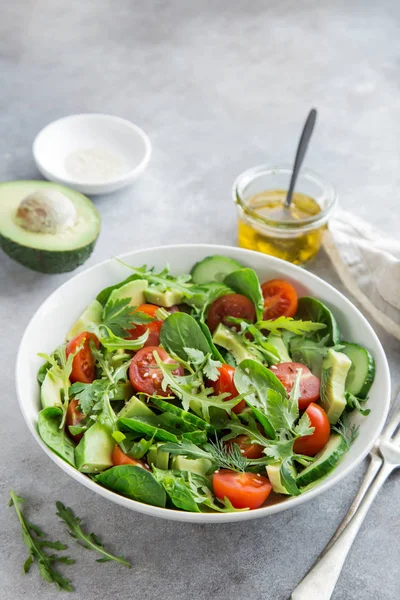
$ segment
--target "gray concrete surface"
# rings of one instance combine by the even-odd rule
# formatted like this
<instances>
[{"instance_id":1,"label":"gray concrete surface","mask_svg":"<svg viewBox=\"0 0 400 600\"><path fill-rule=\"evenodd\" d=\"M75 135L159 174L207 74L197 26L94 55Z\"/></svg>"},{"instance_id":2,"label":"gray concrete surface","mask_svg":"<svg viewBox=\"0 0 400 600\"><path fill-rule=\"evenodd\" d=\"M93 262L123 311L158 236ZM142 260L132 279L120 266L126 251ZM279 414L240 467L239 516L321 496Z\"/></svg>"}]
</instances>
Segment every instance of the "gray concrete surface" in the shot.
<instances>
[{"instance_id":1,"label":"gray concrete surface","mask_svg":"<svg viewBox=\"0 0 400 600\"><path fill-rule=\"evenodd\" d=\"M306 164L336 184L343 206L369 219L394 236L399 234L399 114L400 6L396 0L382 2L303 0L214 2L210 1L152 2L98 0L94 2L3 1L0 10L0 180L38 178L30 151L34 135L51 120L74 112L99 111L132 119L147 131L154 145L151 165L134 188L95 200L103 219L101 237L86 267L115 254L152 245L181 242L216 242L235 245L235 215L230 198L230 184L240 171L257 163L290 161L302 121L311 106L317 106L321 114ZM58 597L56 591L33 572L23 577L22 564L26 556L15 514L6 504L10 487L29 499L29 516L55 538L67 538L53 511L56 498L72 506L112 549L130 556L134 567L129 571L115 564L96 564L94 555L69 543L78 564L65 569L75 584L75 596L87 600L115 598L194 600L284 600L313 562L341 520L356 491L366 465L334 489L303 506L262 520L221 526L195 526L147 518L111 504L75 483L46 457L28 433L17 406L13 376L15 354L23 330L40 303L72 274L46 276L32 272L0 255L1 404L0 598L42 600ZM400 596L400 478L394 474L377 499L347 561L334 600L394 600ZM400 345L376 327L389 358L394 386L400 382ZM326 258L322 255L308 268L342 289Z\"/></svg>"}]
</instances>

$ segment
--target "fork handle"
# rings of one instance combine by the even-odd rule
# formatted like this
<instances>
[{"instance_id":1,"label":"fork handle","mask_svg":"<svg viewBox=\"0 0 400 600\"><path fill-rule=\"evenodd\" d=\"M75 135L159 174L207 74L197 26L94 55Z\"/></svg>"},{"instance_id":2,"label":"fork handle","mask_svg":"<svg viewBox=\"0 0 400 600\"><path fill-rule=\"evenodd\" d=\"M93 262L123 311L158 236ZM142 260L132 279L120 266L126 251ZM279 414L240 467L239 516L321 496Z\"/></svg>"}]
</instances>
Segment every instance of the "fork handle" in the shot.
<instances>
[{"instance_id":1,"label":"fork handle","mask_svg":"<svg viewBox=\"0 0 400 600\"><path fill-rule=\"evenodd\" d=\"M373 451L370 456L370 462L358 492L353 501L348 511L332 537L323 551L318 560L327 553L336 541L353 517L376 476L383 463L383 460L377 452Z\"/></svg>"},{"instance_id":2,"label":"fork handle","mask_svg":"<svg viewBox=\"0 0 400 600\"><path fill-rule=\"evenodd\" d=\"M315 564L293 592L290 600L330 600L348 553L359 530L368 511L380 489L394 468L394 465L384 463L370 488L350 522L345 528L337 540L321 559Z\"/></svg>"}]
</instances>

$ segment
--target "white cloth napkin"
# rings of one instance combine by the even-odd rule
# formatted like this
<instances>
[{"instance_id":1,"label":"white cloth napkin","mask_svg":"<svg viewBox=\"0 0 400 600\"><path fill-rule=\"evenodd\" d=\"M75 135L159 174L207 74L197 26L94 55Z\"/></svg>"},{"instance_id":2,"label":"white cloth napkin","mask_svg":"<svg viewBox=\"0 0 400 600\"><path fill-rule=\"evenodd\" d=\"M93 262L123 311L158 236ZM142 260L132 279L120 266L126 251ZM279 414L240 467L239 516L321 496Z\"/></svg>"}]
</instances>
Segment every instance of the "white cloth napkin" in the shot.
<instances>
[{"instance_id":1,"label":"white cloth napkin","mask_svg":"<svg viewBox=\"0 0 400 600\"><path fill-rule=\"evenodd\" d=\"M400 242L390 238L363 220L346 211L339 209L329 223L329 229L326 233L323 245L343 283L356 298L366 311L386 330L400 340Z\"/></svg>"}]
</instances>

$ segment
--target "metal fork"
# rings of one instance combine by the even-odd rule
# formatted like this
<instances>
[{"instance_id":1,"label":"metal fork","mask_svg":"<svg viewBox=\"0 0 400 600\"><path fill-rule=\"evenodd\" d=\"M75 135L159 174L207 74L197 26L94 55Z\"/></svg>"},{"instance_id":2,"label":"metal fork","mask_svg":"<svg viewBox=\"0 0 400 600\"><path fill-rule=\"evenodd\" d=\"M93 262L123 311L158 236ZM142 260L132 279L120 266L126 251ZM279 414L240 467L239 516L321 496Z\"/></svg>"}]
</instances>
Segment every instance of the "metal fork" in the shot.
<instances>
[{"instance_id":1,"label":"metal fork","mask_svg":"<svg viewBox=\"0 0 400 600\"><path fill-rule=\"evenodd\" d=\"M400 466L400 409L395 415L376 442L371 452L371 462L362 485L347 515L324 551L315 564L293 592L289 600L330 600L348 553L369 509L381 487L394 469Z\"/></svg>"}]
</instances>

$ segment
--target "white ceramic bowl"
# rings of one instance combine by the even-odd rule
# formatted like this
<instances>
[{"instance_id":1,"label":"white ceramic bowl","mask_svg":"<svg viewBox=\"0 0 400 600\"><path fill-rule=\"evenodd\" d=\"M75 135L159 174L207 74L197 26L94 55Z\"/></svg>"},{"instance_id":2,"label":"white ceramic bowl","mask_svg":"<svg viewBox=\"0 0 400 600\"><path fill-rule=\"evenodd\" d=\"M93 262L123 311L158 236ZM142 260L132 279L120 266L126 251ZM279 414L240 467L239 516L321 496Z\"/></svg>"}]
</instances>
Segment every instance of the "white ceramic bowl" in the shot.
<instances>
[{"instance_id":1,"label":"white ceramic bowl","mask_svg":"<svg viewBox=\"0 0 400 600\"><path fill-rule=\"evenodd\" d=\"M130 184L144 171L148 164L151 154L151 143L144 131L129 121L115 116L100 114L80 114L65 117L51 123L41 130L34 140L32 149L35 162L39 170L45 178L68 186L82 193L93 195L113 192ZM98 177L86 178L84 174L71 175L66 164L66 160L73 152L88 151L102 154L104 160L104 152L116 158L119 163L115 171L107 174L105 168L103 178Z\"/></svg>"},{"instance_id":2,"label":"white ceramic bowl","mask_svg":"<svg viewBox=\"0 0 400 600\"><path fill-rule=\"evenodd\" d=\"M388 364L380 342L367 320L350 301L334 288L319 278L303 269L281 260L251 251L222 246L190 244L186 245L159 247L135 251L123 256L124 261L136 266L146 264L161 269L168 263L175 274L188 272L194 263L209 255L220 254L236 259L245 265L254 268L262 281L281 276L290 281L300 295L309 295L317 297L333 310L344 338L358 343L368 348L376 360L376 377L370 392L368 407L372 410L368 417L354 416L354 422L361 424L359 436L337 468L317 486L302 495L285 499L280 503L246 512L215 514L193 513L150 506L128 499L102 487L69 465L50 450L42 441L36 429L37 415L40 408L39 389L36 378L37 371L43 360L37 356L38 352L51 353L65 338L66 333L79 315L101 289L125 278L129 273L128 269L112 259L94 266L70 279L52 294L41 306L31 320L21 341L16 364L16 385L20 407L29 429L35 439L49 457L75 480L113 502L145 514L174 520L201 523L211 522L216 523L245 520L269 515L296 506L311 499L335 485L352 471L368 453L382 428L387 416L390 400L390 378Z\"/></svg>"}]
</instances>

